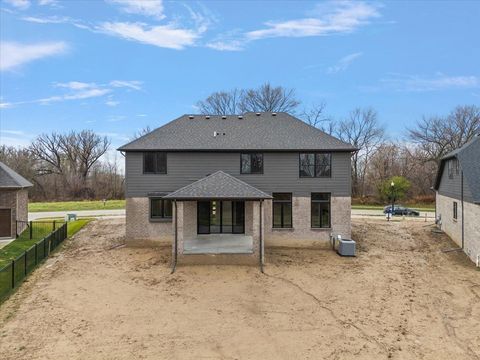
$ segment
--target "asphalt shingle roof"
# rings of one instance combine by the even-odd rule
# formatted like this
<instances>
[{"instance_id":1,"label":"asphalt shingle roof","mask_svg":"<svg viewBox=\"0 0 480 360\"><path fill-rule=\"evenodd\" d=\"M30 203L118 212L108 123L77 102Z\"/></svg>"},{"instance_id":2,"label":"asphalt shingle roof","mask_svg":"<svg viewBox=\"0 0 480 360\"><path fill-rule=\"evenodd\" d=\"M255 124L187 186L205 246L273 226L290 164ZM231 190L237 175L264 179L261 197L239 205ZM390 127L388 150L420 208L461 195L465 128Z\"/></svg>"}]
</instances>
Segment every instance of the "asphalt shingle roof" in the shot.
<instances>
[{"instance_id":1,"label":"asphalt shingle roof","mask_svg":"<svg viewBox=\"0 0 480 360\"><path fill-rule=\"evenodd\" d=\"M271 199L272 197L264 192L228 174L222 171L218 171L177 190L163 197L165 199L191 200L200 199Z\"/></svg>"},{"instance_id":2,"label":"asphalt shingle roof","mask_svg":"<svg viewBox=\"0 0 480 360\"><path fill-rule=\"evenodd\" d=\"M5 163L0 162L0 188L24 188L33 186L33 184L4 164Z\"/></svg>"},{"instance_id":3,"label":"asphalt shingle roof","mask_svg":"<svg viewBox=\"0 0 480 360\"><path fill-rule=\"evenodd\" d=\"M461 147L451 152L442 158L434 187L437 191L440 185L441 177L445 163L448 159L456 157L460 163L464 178L472 193L474 202L476 203L480 203L480 136L476 136L476 137Z\"/></svg>"},{"instance_id":4,"label":"asphalt shingle roof","mask_svg":"<svg viewBox=\"0 0 480 360\"><path fill-rule=\"evenodd\" d=\"M356 151L353 146L325 133L286 113L269 113L247 113L243 115L229 115L225 116L215 115L184 115L121 147L117 150L124 151L158 150L177 151L195 150L201 151L224 150L228 151L243 150L278 150L282 151L301 150Z\"/></svg>"}]
</instances>

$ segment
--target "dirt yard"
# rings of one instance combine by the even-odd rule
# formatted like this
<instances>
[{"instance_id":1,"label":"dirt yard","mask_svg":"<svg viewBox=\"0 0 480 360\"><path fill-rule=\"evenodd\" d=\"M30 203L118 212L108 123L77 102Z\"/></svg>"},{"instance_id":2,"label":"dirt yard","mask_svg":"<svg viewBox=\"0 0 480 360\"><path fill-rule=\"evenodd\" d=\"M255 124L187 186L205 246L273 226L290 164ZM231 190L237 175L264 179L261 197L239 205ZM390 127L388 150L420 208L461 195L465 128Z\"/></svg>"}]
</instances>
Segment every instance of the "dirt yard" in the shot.
<instances>
[{"instance_id":1,"label":"dirt yard","mask_svg":"<svg viewBox=\"0 0 480 360\"><path fill-rule=\"evenodd\" d=\"M383 220L354 219L354 236L360 242L357 258L341 258L326 247L317 249L268 249L264 276L255 267L219 266L201 266L179 267L174 275L169 274L170 249L132 249L119 246L123 241L123 221L109 219L91 223L32 275L14 295L0 307L0 359L9 359L336 359L480 359L480 274L461 252L440 252L455 245L443 235L434 234L426 223L410 221L387 223Z\"/></svg>"}]
</instances>

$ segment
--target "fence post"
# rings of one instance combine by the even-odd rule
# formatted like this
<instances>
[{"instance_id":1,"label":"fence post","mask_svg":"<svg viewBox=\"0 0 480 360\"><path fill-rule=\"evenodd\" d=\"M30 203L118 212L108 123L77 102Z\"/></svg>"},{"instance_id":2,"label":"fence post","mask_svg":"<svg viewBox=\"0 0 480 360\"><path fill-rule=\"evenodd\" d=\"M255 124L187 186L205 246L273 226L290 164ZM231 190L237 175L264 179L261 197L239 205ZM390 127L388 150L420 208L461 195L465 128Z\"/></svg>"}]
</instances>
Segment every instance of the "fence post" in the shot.
<instances>
[{"instance_id":1,"label":"fence post","mask_svg":"<svg viewBox=\"0 0 480 360\"><path fill-rule=\"evenodd\" d=\"M18 236L18 220L16 220L15 225L15 229L16 239Z\"/></svg>"},{"instance_id":2,"label":"fence post","mask_svg":"<svg viewBox=\"0 0 480 360\"><path fill-rule=\"evenodd\" d=\"M12 260L12 290L15 286L15 260Z\"/></svg>"},{"instance_id":3,"label":"fence post","mask_svg":"<svg viewBox=\"0 0 480 360\"><path fill-rule=\"evenodd\" d=\"M54 221L53 219L53 227L52 231L55 231L56 223L55 219Z\"/></svg>"},{"instance_id":4,"label":"fence post","mask_svg":"<svg viewBox=\"0 0 480 360\"><path fill-rule=\"evenodd\" d=\"M35 265L37 265L38 261L38 243L35 243Z\"/></svg>"},{"instance_id":5,"label":"fence post","mask_svg":"<svg viewBox=\"0 0 480 360\"><path fill-rule=\"evenodd\" d=\"M27 274L27 251L25 251L24 256L24 273L26 277Z\"/></svg>"},{"instance_id":6,"label":"fence post","mask_svg":"<svg viewBox=\"0 0 480 360\"><path fill-rule=\"evenodd\" d=\"M68 232L68 225L66 221L64 225L65 226L64 231L64 238L67 238Z\"/></svg>"},{"instance_id":7,"label":"fence post","mask_svg":"<svg viewBox=\"0 0 480 360\"><path fill-rule=\"evenodd\" d=\"M33 227L33 225L32 227L33 223L34 222L30 221L30 226L29 233L30 239L32 239Z\"/></svg>"}]
</instances>

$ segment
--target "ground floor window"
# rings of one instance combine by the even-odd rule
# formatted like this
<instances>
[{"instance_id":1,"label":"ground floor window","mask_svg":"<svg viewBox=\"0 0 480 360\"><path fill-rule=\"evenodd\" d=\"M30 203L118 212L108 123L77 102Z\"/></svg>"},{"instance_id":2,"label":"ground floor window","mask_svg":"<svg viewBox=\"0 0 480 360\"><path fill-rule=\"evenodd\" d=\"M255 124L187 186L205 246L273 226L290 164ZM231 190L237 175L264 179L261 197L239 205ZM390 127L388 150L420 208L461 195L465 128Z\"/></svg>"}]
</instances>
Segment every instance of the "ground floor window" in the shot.
<instances>
[{"instance_id":1,"label":"ground floor window","mask_svg":"<svg viewBox=\"0 0 480 360\"><path fill-rule=\"evenodd\" d=\"M245 214L245 210L244 201L223 201L214 200L210 201L197 201L197 234L229 233L240 234L245 232L245 226L244 222Z\"/></svg>"},{"instance_id":2,"label":"ground floor window","mask_svg":"<svg viewBox=\"0 0 480 360\"><path fill-rule=\"evenodd\" d=\"M273 228L292 228L292 193L273 193Z\"/></svg>"},{"instance_id":3,"label":"ground floor window","mask_svg":"<svg viewBox=\"0 0 480 360\"><path fill-rule=\"evenodd\" d=\"M454 201L453 204L453 219L456 220L457 220L458 214L458 207L457 202Z\"/></svg>"},{"instance_id":4,"label":"ground floor window","mask_svg":"<svg viewBox=\"0 0 480 360\"><path fill-rule=\"evenodd\" d=\"M154 220L157 219L171 219L172 217L172 201L170 200L166 200L159 198L150 198L150 219Z\"/></svg>"},{"instance_id":5,"label":"ground floor window","mask_svg":"<svg viewBox=\"0 0 480 360\"><path fill-rule=\"evenodd\" d=\"M311 193L311 228L331 228L331 218L330 203L331 197L330 193Z\"/></svg>"}]
</instances>

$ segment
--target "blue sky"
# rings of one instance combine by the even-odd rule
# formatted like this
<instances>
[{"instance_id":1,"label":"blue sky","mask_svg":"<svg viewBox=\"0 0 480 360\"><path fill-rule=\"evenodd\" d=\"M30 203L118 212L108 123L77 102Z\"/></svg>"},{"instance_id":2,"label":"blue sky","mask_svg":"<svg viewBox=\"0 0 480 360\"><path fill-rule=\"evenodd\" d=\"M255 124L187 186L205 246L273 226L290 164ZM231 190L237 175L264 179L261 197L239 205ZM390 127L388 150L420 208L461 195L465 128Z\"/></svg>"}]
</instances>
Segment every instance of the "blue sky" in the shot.
<instances>
[{"instance_id":1,"label":"blue sky","mask_svg":"<svg viewBox=\"0 0 480 360\"><path fill-rule=\"evenodd\" d=\"M23 146L39 133L88 128L111 137L114 147L123 144L137 131L146 126L157 127L184 113L196 113L195 103L214 91L258 86L266 81L293 88L305 106L325 101L327 114L340 120L356 107L371 106L377 110L391 137L397 137L423 115L446 114L458 104L480 104L480 1L355 2L339 1L254 2L210 1L186 2L122 0L97 1L1 0L0 42L0 142Z\"/></svg>"}]
</instances>

